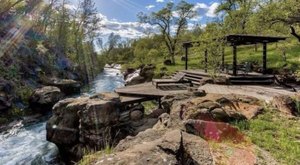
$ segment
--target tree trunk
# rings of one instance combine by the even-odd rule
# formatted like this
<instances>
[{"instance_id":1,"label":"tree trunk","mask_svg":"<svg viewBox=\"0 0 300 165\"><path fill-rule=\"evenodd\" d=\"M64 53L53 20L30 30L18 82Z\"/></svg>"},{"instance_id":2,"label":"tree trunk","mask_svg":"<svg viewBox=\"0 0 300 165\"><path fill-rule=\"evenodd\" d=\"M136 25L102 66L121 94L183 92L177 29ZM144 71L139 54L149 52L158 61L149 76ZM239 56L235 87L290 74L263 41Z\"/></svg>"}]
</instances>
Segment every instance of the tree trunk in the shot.
<instances>
[{"instance_id":1,"label":"tree trunk","mask_svg":"<svg viewBox=\"0 0 300 165\"><path fill-rule=\"evenodd\" d=\"M173 65L175 65L175 57L174 52L171 56L171 60Z\"/></svg>"},{"instance_id":2,"label":"tree trunk","mask_svg":"<svg viewBox=\"0 0 300 165\"><path fill-rule=\"evenodd\" d=\"M171 47L171 52L170 53L171 57L171 61L174 66L175 64L175 47L173 47L175 46Z\"/></svg>"}]
</instances>

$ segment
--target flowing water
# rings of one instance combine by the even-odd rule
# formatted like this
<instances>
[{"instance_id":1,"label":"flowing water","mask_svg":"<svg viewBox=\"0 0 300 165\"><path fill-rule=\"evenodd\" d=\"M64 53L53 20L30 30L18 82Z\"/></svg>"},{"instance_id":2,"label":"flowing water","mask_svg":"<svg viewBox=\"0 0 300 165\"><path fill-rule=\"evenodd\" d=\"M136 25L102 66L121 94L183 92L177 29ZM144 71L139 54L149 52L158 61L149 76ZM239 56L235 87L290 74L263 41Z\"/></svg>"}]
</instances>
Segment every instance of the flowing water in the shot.
<instances>
[{"instance_id":1,"label":"flowing water","mask_svg":"<svg viewBox=\"0 0 300 165\"><path fill-rule=\"evenodd\" d=\"M57 165L64 164L59 161L59 152L56 146L46 140L46 130L45 128L46 122L42 122L26 127L23 126L21 122L14 124L14 127L5 133L0 134L0 165L17 165L21 164L44 165ZM106 68L94 81L91 85L88 93L91 94L102 92L108 92L112 91L116 88L124 85L123 77L118 69L110 69Z\"/></svg>"}]
</instances>

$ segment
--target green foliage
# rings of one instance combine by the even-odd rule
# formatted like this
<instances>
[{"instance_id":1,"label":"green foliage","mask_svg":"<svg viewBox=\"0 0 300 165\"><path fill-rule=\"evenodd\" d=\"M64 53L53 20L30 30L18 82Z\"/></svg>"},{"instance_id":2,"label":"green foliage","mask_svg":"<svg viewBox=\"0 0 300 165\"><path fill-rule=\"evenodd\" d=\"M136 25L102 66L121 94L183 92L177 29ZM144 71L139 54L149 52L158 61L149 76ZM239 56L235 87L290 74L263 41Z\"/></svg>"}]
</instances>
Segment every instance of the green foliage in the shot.
<instances>
[{"instance_id":1,"label":"green foliage","mask_svg":"<svg viewBox=\"0 0 300 165\"><path fill-rule=\"evenodd\" d=\"M140 22L158 26L159 29L164 43L167 48L169 57L173 63L171 64L175 64L175 56L179 46L179 42L181 39L182 35L187 28L188 22L188 20L196 16L197 14L198 13L194 10L194 5L183 0L176 4L176 5L172 2L167 3L165 7L164 7L160 10L156 12L152 12L152 13L148 15L142 12L138 14L138 19L139 17ZM175 31L176 32L172 33L172 28L174 28L175 26ZM176 15L174 14L176 11Z\"/></svg>"},{"instance_id":2,"label":"green foliage","mask_svg":"<svg viewBox=\"0 0 300 165\"><path fill-rule=\"evenodd\" d=\"M157 108L158 106L157 102L153 101L146 101L148 102L143 102L142 105L144 106L146 114L149 113L153 112L151 111Z\"/></svg>"},{"instance_id":3,"label":"green foliage","mask_svg":"<svg viewBox=\"0 0 300 165\"><path fill-rule=\"evenodd\" d=\"M18 86L16 90L16 95L22 100L26 103L28 103L29 99L33 92L33 89L29 87L25 86Z\"/></svg>"},{"instance_id":4,"label":"green foliage","mask_svg":"<svg viewBox=\"0 0 300 165\"><path fill-rule=\"evenodd\" d=\"M0 64L0 72L2 77L8 80L20 80L19 69L19 67L17 65L13 64L9 66L4 66Z\"/></svg>"},{"instance_id":5,"label":"green foliage","mask_svg":"<svg viewBox=\"0 0 300 165\"><path fill-rule=\"evenodd\" d=\"M12 107L9 111L7 117L10 118L14 118L19 117L24 115L24 111L23 111L20 109L16 107Z\"/></svg>"}]
</instances>

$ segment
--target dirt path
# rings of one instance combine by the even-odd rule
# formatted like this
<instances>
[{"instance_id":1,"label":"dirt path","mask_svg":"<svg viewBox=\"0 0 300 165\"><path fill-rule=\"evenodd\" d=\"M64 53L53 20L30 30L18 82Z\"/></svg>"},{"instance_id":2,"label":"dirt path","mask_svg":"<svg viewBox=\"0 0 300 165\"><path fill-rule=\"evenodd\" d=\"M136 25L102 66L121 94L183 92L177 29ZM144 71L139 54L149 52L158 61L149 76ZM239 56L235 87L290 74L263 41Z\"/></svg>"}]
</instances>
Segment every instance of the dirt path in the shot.
<instances>
[{"instance_id":1,"label":"dirt path","mask_svg":"<svg viewBox=\"0 0 300 165\"><path fill-rule=\"evenodd\" d=\"M294 95L295 93L288 89L277 86L268 86L248 85L221 85L211 84L207 84L198 88L204 90L208 93L223 94L234 94L250 96L255 97L259 99L264 100L267 102L270 102L274 96L283 95Z\"/></svg>"}]
</instances>

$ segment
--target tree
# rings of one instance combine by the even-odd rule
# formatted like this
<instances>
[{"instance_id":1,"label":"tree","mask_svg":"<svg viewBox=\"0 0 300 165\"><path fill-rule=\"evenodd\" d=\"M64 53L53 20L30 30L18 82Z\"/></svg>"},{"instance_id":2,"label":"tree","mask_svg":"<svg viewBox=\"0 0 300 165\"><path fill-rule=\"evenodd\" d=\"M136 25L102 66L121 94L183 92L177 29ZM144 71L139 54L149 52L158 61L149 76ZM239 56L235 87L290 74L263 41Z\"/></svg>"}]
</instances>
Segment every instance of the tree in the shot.
<instances>
[{"instance_id":1,"label":"tree","mask_svg":"<svg viewBox=\"0 0 300 165\"><path fill-rule=\"evenodd\" d=\"M227 27L227 30L229 30L234 33L246 33L246 26L249 19L253 12L253 10L255 6L255 1L251 0L223 0L216 10L216 13L223 13L225 17L224 19L224 23Z\"/></svg>"},{"instance_id":2,"label":"tree","mask_svg":"<svg viewBox=\"0 0 300 165\"><path fill-rule=\"evenodd\" d=\"M300 43L300 35L297 31L299 27L300 21L300 4L298 0L278 0L280 1L272 2L272 1L266 5L262 6L261 7L261 11L259 11L259 17L265 25L267 23L270 27L274 27L275 25L280 26L280 25L284 25L285 27L290 29L290 34L294 36Z\"/></svg>"},{"instance_id":3,"label":"tree","mask_svg":"<svg viewBox=\"0 0 300 165\"><path fill-rule=\"evenodd\" d=\"M116 47L117 47L120 42L121 38L121 37L120 35L116 35L113 33L111 33L108 38L108 40L106 44L106 49L107 47L106 53L108 54Z\"/></svg>"},{"instance_id":4,"label":"tree","mask_svg":"<svg viewBox=\"0 0 300 165\"><path fill-rule=\"evenodd\" d=\"M175 64L175 56L178 42L179 42L182 33L187 26L188 20L196 16L196 11L192 9L195 6L184 1L180 1L176 6L172 2L168 3L167 4L164 8L156 12L152 12L149 16L143 13L138 13L138 17L141 23L146 23L157 26L159 29L164 39L165 44L167 48L173 64ZM172 28L176 28L173 32Z\"/></svg>"},{"instance_id":5,"label":"tree","mask_svg":"<svg viewBox=\"0 0 300 165\"><path fill-rule=\"evenodd\" d=\"M8 12L13 8L22 2L24 2L24 0L14 0L16 1L12 0L3 0L3 1L1 0L0 11L0 18Z\"/></svg>"},{"instance_id":6,"label":"tree","mask_svg":"<svg viewBox=\"0 0 300 165\"><path fill-rule=\"evenodd\" d=\"M86 81L87 81L91 80L94 76L94 70L96 67L94 62L95 62L94 42L97 38L99 34L98 32L100 28L99 21L100 23L100 19L97 15L97 12L95 7L95 3L91 0L82 0L80 3L79 9L77 10L74 19L73 17L74 40L74 44L76 55L77 62L79 63L81 68L86 72Z\"/></svg>"}]
</instances>

